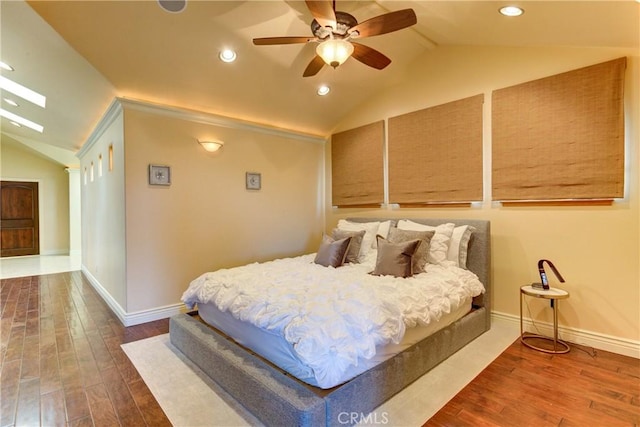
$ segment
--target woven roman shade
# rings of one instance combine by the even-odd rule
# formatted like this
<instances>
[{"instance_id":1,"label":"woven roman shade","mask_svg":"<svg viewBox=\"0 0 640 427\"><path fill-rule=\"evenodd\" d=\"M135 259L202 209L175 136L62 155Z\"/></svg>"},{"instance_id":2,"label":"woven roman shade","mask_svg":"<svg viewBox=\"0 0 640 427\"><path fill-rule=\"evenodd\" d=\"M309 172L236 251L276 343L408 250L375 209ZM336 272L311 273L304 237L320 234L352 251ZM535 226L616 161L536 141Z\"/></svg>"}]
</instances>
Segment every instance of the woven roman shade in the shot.
<instances>
[{"instance_id":1,"label":"woven roman shade","mask_svg":"<svg viewBox=\"0 0 640 427\"><path fill-rule=\"evenodd\" d=\"M389 202L401 204L418 204L480 201L483 196L482 142L483 135L482 124L484 95L478 95L429 108L388 119Z\"/></svg>"},{"instance_id":2,"label":"woven roman shade","mask_svg":"<svg viewBox=\"0 0 640 427\"><path fill-rule=\"evenodd\" d=\"M332 176L332 205L337 206L349 206L382 204L384 200L384 185L383 158L384 136L384 121L379 121L374 123L332 135L331 142Z\"/></svg>"},{"instance_id":3,"label":"woven roman shade","mask_svg":"<svg viewBox=\"0 0 640 427\"><path fill-rule=\"evenodd\" d=\"M492 98L492 199L501 201L522 200L610 199L623 196L624 176L624 121L623 98L626 57L494 91Z\"/></svg>"}]
</instances>

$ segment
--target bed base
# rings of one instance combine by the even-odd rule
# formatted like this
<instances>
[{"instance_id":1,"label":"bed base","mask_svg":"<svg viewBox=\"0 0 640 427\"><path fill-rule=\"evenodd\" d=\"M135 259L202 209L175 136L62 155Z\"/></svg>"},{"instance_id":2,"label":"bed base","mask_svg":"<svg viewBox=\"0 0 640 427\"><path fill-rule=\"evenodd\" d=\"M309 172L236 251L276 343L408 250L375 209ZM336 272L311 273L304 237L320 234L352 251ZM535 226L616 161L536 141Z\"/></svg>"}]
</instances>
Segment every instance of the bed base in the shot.
<instances>
[{"instance_id":1,"label":"bed base","mask_svg":"<svg viewBox=\"0 0 640 427\"><path fill-rule=\"evenodd\" d=\"M302 383L228 339L207 325L186 314L177 315L170 319L170 337L172 344L176 347L250 412L267 426L343 426L357 423L380 405L490 328L491 296L491 244L490 221L482 220L411 218L415 222L434 226L446 222L452 222L457 225L469 224L476 228L469 244L467 267L476 274L485 286L485 293L473 299L474 310L465 316L391 358L341 385L329 390L321 390ZM356 222L382 221L390 218L348 218Z\"/></svg>"},{"instance_id":2,"label":"bed base","mask_svg":"<svg viewBox=\"0 0 640 427\"><path fill-rule=\"evenodd\" d=\"M170 318L170 337L172 344L258 419L268 426L342 426L356 423L380 405L431 369L487 330L485 308L481 307L395 356L343 384L328 391L305 385L229 340L202 322L187 314L181 314Z\"/></svg>"}]
</instances>

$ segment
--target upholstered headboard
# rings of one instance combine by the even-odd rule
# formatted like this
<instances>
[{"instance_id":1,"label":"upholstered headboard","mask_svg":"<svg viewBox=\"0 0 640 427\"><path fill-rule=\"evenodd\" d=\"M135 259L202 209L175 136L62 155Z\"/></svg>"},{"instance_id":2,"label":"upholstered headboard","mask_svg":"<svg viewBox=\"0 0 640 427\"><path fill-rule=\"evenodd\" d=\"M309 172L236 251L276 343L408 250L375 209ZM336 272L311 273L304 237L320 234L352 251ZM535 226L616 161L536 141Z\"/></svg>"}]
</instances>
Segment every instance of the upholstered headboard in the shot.
<instances>
[{"instance_id":1,"label":"upholstered headboard","mask_svg":"<svg viewBox=\"0 0 640 427\"><path fill-rule=\"evenodd\" d=\"M474 298L474 305L480 307L485 307L488 317L491 309L490 305L491 301L491 246L490 221L486 220L460 219L409 218L406 218L418 223L433 226L445 223L452 223L457 226L466 225L472 225L475 229L468 244L467 268L476 274L485 287L485 294ZM405 218L372 218L356 217L346 219L353 222L360 222L383 221L391 220L393 225L397 224L398 220Z\"/></svg>"}]
</instances>

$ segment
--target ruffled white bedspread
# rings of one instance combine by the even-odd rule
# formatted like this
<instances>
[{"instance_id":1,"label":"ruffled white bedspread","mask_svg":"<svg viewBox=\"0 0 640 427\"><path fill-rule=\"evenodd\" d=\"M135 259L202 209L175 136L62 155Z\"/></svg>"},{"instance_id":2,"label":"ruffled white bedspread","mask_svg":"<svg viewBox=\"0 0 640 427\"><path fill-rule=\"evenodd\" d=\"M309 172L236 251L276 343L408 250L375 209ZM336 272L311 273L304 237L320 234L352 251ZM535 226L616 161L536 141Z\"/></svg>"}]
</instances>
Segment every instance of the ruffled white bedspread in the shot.
<instances>
[{"instance_id":1,"label":"ruffled white bedspread","mask_svg":"<svg viewBox=\"0 0 640 427\"><path fill-rule=\"evenodd\" d=\"M190 308L199 303L213 303L222 311L228 311L236 318L281 335L291 344L300 360L312 369L320 387L331 387L350 365L357 366L359 358L369 359L376 354L376 346L401 341L406 328L422 323L427 324L456 308L461 302L485 292L483 285L472 272L453 266L428 265L426 272L409 278L382 277L370 275L375 263L375 250L363 264L349 264L336 269L313 264L313 254L209 272L193 280L181 299Z\"/></svg>"}]
</instances>

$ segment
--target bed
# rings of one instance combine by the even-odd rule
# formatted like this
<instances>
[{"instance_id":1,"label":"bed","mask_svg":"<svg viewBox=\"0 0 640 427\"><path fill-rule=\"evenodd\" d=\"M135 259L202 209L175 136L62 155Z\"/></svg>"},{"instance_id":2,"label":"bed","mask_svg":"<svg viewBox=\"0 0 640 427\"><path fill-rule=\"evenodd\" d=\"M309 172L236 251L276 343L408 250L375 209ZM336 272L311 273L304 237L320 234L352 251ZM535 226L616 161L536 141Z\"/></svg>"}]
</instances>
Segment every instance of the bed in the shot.
<instances>
[{"instance_id":1,"label":"bed","mask_svg":"<svg viewBox=\"0 0 640 427\"><path fill-rule=\"evenodd\" d=\"M362 236L361 246L372 250L359 251L359 261L336 267L319 265L315 262L326 247L321 245L318 253L203 274L192 282L182 298L189 307L197 305L198 316L179 315L171 319L170 333L173 344L263 422L270 425L345 425L344 414L366 414L490 327L489 308L490 225L488 221L467 220L348 218L343 229ZM427 229L433 230L425 240L430 248L425 270L405 277L381 269L381 254L410 243L391 241L391 233L421 233ZM442 231L458 234L455 252L439 261L437 247L442 244ZM373 242L369 232L356 233L376 222ZM275 310L283 305L287 306L288 315ZM427 300L436 303L429 308L423 304ZM328 240L335 247L342 239ZM386 239L375 239L375 234L383 234ZM458 246L464 228L463 246ZM328 294L336 296L327 303ZM384 223L388 229L381 233Z\"/></svg>"}]
</instances>

